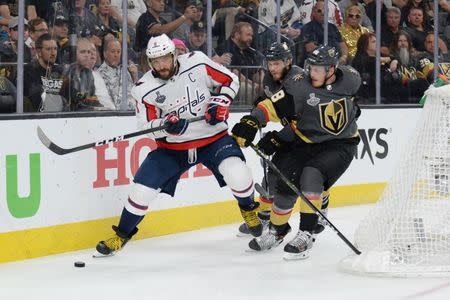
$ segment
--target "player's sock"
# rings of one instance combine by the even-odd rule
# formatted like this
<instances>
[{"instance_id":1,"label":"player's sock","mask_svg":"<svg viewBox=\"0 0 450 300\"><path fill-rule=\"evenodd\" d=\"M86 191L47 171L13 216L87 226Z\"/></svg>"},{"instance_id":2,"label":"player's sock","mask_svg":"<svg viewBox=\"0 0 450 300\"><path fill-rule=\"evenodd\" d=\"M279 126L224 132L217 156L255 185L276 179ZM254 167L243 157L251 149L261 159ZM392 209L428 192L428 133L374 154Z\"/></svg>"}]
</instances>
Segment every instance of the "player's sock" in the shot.
<instances>
[{"instance_id":1,"label":"player's sock","mask_svg":"<svg viewBox=\"0 0 450 300\"><path fill-rule=\"evenodd\" d=\"M119 230L126 235L131 233L141 221L144 217L144 216L134 214L130 212L125 208L124 208L122 212L118 227Z\"/></svg>"}]
</instances>

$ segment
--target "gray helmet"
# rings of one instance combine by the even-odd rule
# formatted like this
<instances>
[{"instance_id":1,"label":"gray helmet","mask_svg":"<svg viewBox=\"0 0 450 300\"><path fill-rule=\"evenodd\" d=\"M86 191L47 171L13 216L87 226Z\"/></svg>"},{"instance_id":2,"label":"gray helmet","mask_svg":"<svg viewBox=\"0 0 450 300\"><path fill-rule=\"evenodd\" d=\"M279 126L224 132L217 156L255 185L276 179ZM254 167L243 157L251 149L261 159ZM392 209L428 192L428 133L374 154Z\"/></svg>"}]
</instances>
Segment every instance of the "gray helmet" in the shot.
<instances>
[{"instance_id":1,"label":"gray helmet","mask_svg":"<svg viewBox=\"0 0 450 300\"><path fill-rule=\"evenodd\" d=\"M310 53L306 61L308 65L326 66L328 67L333 66L337 66L338 64L339 59L339 55L336 49L333 47L326 45L322 45L320 46Z\"/></svg>"},{"instance_id":2,"label":"gray helmet","mask_svg":"<svg viewBox=\"0 0 450 300\"><path fill-rule=\"evenodd\" d=\"M292 54L287 44L283 42L284 43L273 42L267 50L266 53L265 57L267 61L274 60L281 60L285 61L292 58Z\"/></svg>"}]
</instances>

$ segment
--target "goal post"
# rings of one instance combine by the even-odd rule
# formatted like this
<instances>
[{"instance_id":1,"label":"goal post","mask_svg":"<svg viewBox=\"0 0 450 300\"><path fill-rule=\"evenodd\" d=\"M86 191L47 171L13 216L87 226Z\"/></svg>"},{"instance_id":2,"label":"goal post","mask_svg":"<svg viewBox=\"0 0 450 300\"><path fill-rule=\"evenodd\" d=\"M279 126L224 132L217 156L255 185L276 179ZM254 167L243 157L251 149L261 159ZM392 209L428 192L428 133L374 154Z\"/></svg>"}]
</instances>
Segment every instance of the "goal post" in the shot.
<instances>
[{"instance_id":1,"label":"goal post","mask_svg":"<svg viewBox=\"0 0 450 300\"><path fill-rule=\"evenodd\" d=\"M437 88L430 88L426 93L426 101L416 128L411 133L411 137L399 160L398 164L380 199L375 205L369 215L364 218L355 232L355 245L363 253L358 256L350 256L341 261L340 268L349 272L378 276L450 276L450 84Z\"/></svg>"}]
</instances>

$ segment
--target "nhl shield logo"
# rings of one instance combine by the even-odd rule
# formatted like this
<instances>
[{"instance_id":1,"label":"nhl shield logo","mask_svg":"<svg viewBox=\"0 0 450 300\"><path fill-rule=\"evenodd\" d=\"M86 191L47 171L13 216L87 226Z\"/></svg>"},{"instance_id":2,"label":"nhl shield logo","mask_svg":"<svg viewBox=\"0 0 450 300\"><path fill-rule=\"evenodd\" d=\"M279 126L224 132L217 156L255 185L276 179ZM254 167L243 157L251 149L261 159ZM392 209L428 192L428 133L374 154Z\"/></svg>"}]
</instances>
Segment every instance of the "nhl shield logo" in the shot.
<instances>
[{"instance_id":1,"label":"nhl shield logo","mask_svg":"<svg viewBox=\"0 0 450 300\"><path fill-rule=\"evenodd\" d=\"M321 104L319 105L320 115L320 120L322 128L328 132L334 135L339 135L344 129L348 123L346 102L345 98L337 100L333 100L327 103Z\"/></svg>"},{"instance_id":2,"label":"nhl shield logo","mask_svg":"<svg viewBox=\"0 0 450 300\"><path fill-rule=\"evenodd\" d=\"M166 96L162 95L161 95L159 91L156 92L156 96L155 100L156 102L161 104L162 103L166 100Z\"/></svg>"},{"instance_id":3,"label":"nhl shield logo","mask_svg":"<svg viewBox=\"0 0 450 300\"><path fill-rule=\"evenodd\" d=\"M316 97L315 94L316 93L310 93L309 96L311 98L307 99L307 104L311 106L315 106L319 104L320 102L320 98Z\"/></svg>"}]
</instances>

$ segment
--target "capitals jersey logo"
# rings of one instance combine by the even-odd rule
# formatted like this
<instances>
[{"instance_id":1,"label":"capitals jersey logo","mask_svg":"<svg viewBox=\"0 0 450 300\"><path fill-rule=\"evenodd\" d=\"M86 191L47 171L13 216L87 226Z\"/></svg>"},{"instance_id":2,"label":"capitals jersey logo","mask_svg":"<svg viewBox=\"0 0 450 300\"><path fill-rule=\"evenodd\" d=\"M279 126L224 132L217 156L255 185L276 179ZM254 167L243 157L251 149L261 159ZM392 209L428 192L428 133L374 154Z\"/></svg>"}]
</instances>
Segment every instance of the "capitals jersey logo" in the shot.
<instances>
[{"instance_id":1,"label":"capitals jersey logo","mask_svg":"<svg viewBox=\"0 0 450 300\"><path fill-rule=\"evenodd\" d=\"M321 127L328 132L334 135L339 135L344 129L347 125L348 121L347 114L346 98L343 98L338 100L333 100L328 103L321 104L319 105L320 119Z\"/></svg>"}]
</instances>

